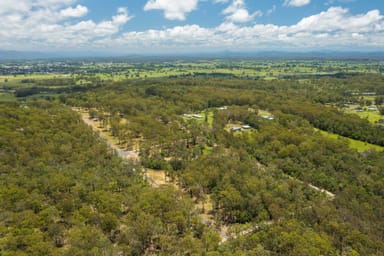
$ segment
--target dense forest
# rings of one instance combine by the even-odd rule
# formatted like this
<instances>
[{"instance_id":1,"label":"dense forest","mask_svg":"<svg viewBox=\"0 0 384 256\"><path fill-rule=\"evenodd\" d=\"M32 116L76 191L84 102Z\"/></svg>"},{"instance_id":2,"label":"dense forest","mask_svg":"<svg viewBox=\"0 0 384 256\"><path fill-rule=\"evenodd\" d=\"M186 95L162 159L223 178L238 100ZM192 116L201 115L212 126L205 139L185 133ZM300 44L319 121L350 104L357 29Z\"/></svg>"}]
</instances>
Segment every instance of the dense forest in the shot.
<instances>
[{"instance_id":1,"label":"dense forest","mask_svg":"<svg viewBox=\"0 0 384 256\"><path fill-rule=\"evenodd\" d=\"M193 212L191 200L183 197L176 191L169 187L155 189L147 185L139 174L140 169L122 161L87 127L82 124L78 115L67 108L46 102L38 102L30 106L22 108L18 106L1 106L0 116L1 122L1 193L0 251L2 255L117 255L140 255L153 253L161 249L162 255L195 253L199 254L217 246L217 235L206 229Z\"/></svg>"},{"instance_id":2,"label":"dense forest","mask_svg":"<svg viewBox=\"0 0 384 256\"><path fill-rule=\"evenodd\" d=\"M63 89L58 97L47 100L24 99L24 103L1 103L0 172L1 181L0 198L0 253L4 255L384 255L384 151L369 150L359 151L350 146L351 139L384 147L384 127L360 116L355 110L369 109L375 103L379 110L383 103L384 79L381 75L355 75L334 77L289 78L269 80L209 76L139 79L116 81L105 81L101 84L90 84L78 90ZM129 150L139 148L140 162L121 159L98 134L84 124L80 115L70 108L77 108L87 112L90 119L100 123L100 128L115 138L120 147ZM143 178L147 169L163 171L172 182L167 185L153 187ZM207 212L214 219L209 225L200 216L195 204L212 205ZM220 232L224 227L230 235L225 240ZM339 139L327 137L323 133L338 134Z\"/></svg>"}]
</instances>

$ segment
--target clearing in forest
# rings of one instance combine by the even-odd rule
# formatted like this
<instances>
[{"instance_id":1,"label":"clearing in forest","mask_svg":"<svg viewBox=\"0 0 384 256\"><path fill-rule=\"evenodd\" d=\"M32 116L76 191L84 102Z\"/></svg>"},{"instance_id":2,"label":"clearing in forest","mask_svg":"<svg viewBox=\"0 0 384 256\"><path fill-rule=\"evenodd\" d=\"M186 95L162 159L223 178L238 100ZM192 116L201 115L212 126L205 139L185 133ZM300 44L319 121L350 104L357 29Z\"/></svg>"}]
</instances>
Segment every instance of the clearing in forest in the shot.
<instances>
[{"instance_id":1,"label":"clearing in forest","mask_svg":"<svg viewBox=\"0 0 384 256\"><path fill-rule=\"evenodd\" d=\"M324 136L325 137L333 139L345 140L348 144L350 148L355 149L359 152L362 152L370 150L383 151L384 151L384 147L357 140L345 137L325 131L317 129L316 130L320 132L320 134Z\"/></svg>"},{"instance_id":2,"label":"clearing in forest","mask_svg":"<svg viewBox=\"0 0 384 256\"><path fill-rule=\"evenodd\" d=\"M139 151L139 146L137 142L134 150L130 151L121 148L118 142L118 139L110 134L107 129L101 127L101 122L96 119L91 119L88 111L81 109L73 108L73 110L81 114L82 120L87 124L104 139L105 139L109 147L116 151L119 156L124 159L136 162L140 162ZM218 232L221 238L221 243L225 242L229 239L248 234L260 228L262 226L274 224L273 220L268 222L264 222L250 227L246 225L230 225L232 226L221 225L218 229ZM195 209L203 223L208 226L214 228L218 227L213 214L213 204L210 195L207 194L202 196L203 200L195 200ZM149 184L154 187L159 187L163 185L169 185L180 191L186 193L186 190L179 186L177 180L171 180L164 170L160 170L144 169L144 177ZM334 194L328 191L308 183L309 188L313 189L320 192L325 193L328 199L332 200L336 197ZM266 111L262 111L259 115L265 115L272 116L272 114ZM260 165L261 169L266 167Z\"/></svg>"},{"instance_id":3,"label":"clearing in forest","mask_svg":"<svg viewBox=\"0 0 384 256\"><path fill-rule=\"evenodd\" d=\"M138 148L132 151L123 150L118 144L118 140L114 137L105 129L101 127L101 122L96 119L91 119L89 112L83 109L73 108L73 110L81 114L82 120L101 136L102 138L106 140L107 145L114 150L121 158L138 162L140 161L139 152ZM148 182L151 186L156 187L163 185L170 185L176 189L185 192L181 187L177 185L177 181L173 181L167 176L165 171L159 170L145 169L144 173L144 177ZM195 203L195 208L199 215L203 223L210 226L215 226L214 217L211 213L213 208L211 199L209 195L204 195L204 200ZM228 235L222 235L224 231L220 231L221 238L223 241L227 239Z\"/></svg>"}]
</instances>

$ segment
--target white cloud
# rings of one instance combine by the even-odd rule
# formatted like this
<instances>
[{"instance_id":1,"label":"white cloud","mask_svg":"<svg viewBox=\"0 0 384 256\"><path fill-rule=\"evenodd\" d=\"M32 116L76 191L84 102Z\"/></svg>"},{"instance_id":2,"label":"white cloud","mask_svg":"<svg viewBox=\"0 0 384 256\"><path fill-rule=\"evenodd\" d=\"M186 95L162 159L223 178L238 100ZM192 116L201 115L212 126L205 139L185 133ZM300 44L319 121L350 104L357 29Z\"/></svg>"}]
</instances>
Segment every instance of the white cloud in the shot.
<instances>
[{"instance_id":1,"label":"white cloud","mask_svg":"<svg viewBox=\"0 0 384 256\"><path fill-rule=\"evenodd\" d=\"M1 0L0 3L0 14L5 13L13 12L24 13L31 11L32 8L44 8L52 10L56 10L64 6L69 6L77 1L75 0L16 0L18 1L12 0Z\"/></svg>"},{"instance_id":2,"label":"white cloud","mask_svg":"<svg viewBox=\"0 0 384 256\"><path fill-rule=\"evenodd\" d=\"M177 0L179 1L171 0L149 0L144 7L145 12L146 11L153 10L163 10L165 18L171 20L185 20L187 14L191 12L196 9L198 4L198 0Z\"/></svg>"},{"instance_id":3,"label":"white cloud","mask_svg":"<svg viewBox=\"0 0 384 256\"><path fill-rule=\"evenodd\" d=\"M127 8L120 7L117 11L118 12L117 15L113 16L112 19L112 23L119 26L123 25L133 18L133 16L130 16L129 17Z\"/></svg>"},{"instance_id":4,"label":"white cloud","mask_svg":"<svg viewBox=\"0 0 384 256\"><path fill-rule=\"evenodd\" d=\"M334 4L335 2L344 3L348 3L358 1L356 0L328 0L323 4L327 6Z\"/></svg>"},{"instance_id":5,"label":"white cloud","mask_svg":"<svg viewBox=\"0 0 384 256\"><path fill-rule=\"evenodd\" d=\"M292 27L292 31L322 31L338 33L342 33L343 31L350 32L369 32L382 31L384 28L384 24L383 17L378 10L373 10L363 14L353 16L349 15L349 10L344 8L338 7L332 7L325 11L321 12L321 13L304 18Z\"/></svg>"},{"instance_id":6,"label":"white cloud","mask_svg":"<svg viewBox=\"0 0 384 256\"><path fill-rule=\"evenodd\" d=\"M15 12L24 12L29 10L30 8L30 3L27 1L19 0L21 1L7 0L1 0L0 3L0 14L10 13Z\"/></svg>"},{"instance_id":7,"label":"white cloud","mask_svg":"<svg viewBox=\"0 0 384 256\"><path fill-rule=\"evenodd\" d=\"M115 36L121 31L123 27L132 17L125 8L119 8L116 15L107 20L97 23L91 20L85 20L77 21L73 18L80 18L88 13L88 8L81 5L72 6L77 0L18 0L17 3L9 0L0 0L0 20L3 20L0 24L0 48L17 49L33 49L38 50L51 49L74 48L90 47L95 40ZM19 7L15 8L13 4Z\"/></svg>"},{"instance_id":8,"label":"white cloud","mask_svg":"<svg viewBox=\"0 0 384 256\"><path fill-rule=\"evenodd\" d=\"M197 25L178 26L165 29L123 32L123 28L132 17L125 8L119 8L114 16L100 22L83 18L86 12L77 1L69 0L46 0L54 5L48 6L44 1L18 0L16 4L19 8L14 8L9 0L0 0L0 21L0 49L45 50L95 50L100 49L114 51L132 52L136 50L142 52L167 51L171 52L182 51L195 51L229 49L243 50L298 49L356 49L360 47L366 49L384 50L384 16L377 10L359 14L353 14L347 9L340 7L333 7L314 15L305 17L295 24L289 26L269 24L257 24L243 23L252 20L248 17L256 14L246 14L238 10L246 9L243 1L236 0L231 2L225 10L226 18L223 23L215 27L208 28Z\"/></svg>"},{"instance_id":9,"label":"white cloud","mask_svg":"<svg viewBox=\"0 0 384 256\"><path fill-rule=\"evenodd\" d=\"M81 17L87 14L88 12L88 11L87 7L79 5L77 5L76 8L73 8L71 7L61 10L60 13L63 17Z\"/></svg>"},{"instance_id":10,"label":"white cloud","mask_svg":"<svg viewBox=\"0 0 384 256\"><path fill-rule=\"evenodd\" d=\"M57 8L61 6L67 6L72 4L76 2L78 0L26 0L28 2L32 2L33 5L43 7L52 7Z\"/></svg>"},{"instance_id":11,"label":"white cloud","mask_svg":"<svg viewBox=\"0 0 384 256\"><path fill-rule=\"evenodd\" d=\"M327 49L360 49L384 49L384 18L377 9L363 14L351 15L348 9L333 7L321 13L304 18L296 24L289 26L281 26L270 24L257 24L249 26L227 21L214 28L206 28L196 25L181 26L160 30L150 30L139 32L127 32L117 39L101 42L105 44L110 44L122 49L133 49L153 51L155 49L172 52L190 50L200 51L205 50L232 49L241 50L298 49L302 50Z\"/></svg>"},{"instance_id":12,"label":"white cloud","mask_svg":"<svg viewBox=\"0 0 384 256\"><path fill-rule=\"evenodd\" d=\"M304 6L310 4L311 0L285 0L284 3L284 5L288 6L299 7Z\"/></svg>"},{"instance_id":13,"label":"white cloud","mask_svg":"<svg viewBox=\"0 0 384 256\"><path fill-rule=\"evenodd\" d=\"M276 5L273 5L272 8L266 11L266 15L268 16L272 14L276 11L277 8Z\"/></svg>"},{"instance_id":14,"label":"white cloud","mask_svg":"<svg viewBox=\"0 0 384 256\"><path fill-rule=\"evenodd\" d=\"M252 14L250 14L246 8L244 0L234 0L231 5L230 5L225 9L223 10L223 14L227 15L226 20L230 22L241 23L245 23L251 21L257 16L262 16L262 12L261 11L257 11Z\"/></svg>"}]
</instances>

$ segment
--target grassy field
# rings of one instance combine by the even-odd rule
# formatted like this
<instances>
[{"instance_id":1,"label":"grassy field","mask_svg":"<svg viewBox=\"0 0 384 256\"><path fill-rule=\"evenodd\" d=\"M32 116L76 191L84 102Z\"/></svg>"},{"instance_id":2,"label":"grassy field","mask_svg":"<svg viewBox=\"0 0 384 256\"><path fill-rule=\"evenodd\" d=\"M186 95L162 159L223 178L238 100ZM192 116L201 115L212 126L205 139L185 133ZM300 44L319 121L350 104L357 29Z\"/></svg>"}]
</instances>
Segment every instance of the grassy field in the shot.
<instances>
[{"instance_id":1,"label":"grassy field","mask_svg":"<svg viewBox=\"0 0 384 256\"><path fill-rule=\"evenodd\" d=\"M269 111L263 110L258 110L258 115L262 117L265 116L273 116Z\"/></svg>"},{"instance_id":2,"label":"grassy field","mask_svg":"<svg viewBox=\"0 0 384 256\"><path fill-rule=\"evenodd\" d=\"M316 129L316 130L320 132L320 134L327 138L343 140L347 141L350 147L350 148L355 149L360 152L363 152L369 150L384 151L384 147L368 143L357 140L352 139L335 134L330 133L325 131Z\"/></svg>"},{"instance_id":3,"label":"grassy field","mask_svg":"<svg viewBox=\"0 0 384 256\"><path fill-rule=\"evenodd\" d=\"M384 116L380 115L381 114L377 111L366 111L362 112L356 113L357 114L362 118L367 119L369 122L374 123L375 123L381 119L383 119L384 117Z\"/></svg>"},{"instance_id":4,"label":"grassy field","mask_svg":"<svg viewBox=\"0 0 384 256\"><path fill-rule=\"evenodd\" d=\"M365 107L362 112L358 112L357 113L356 108L360 106L357 105L350 105L348 108L344 109L345 112L355 114L364 119L367 119L369 122L374 123L375 123L381 119L384 119L384 116L380 114L378 110L369 110Z\"/></svg>"},{"instance_id":5,"label":"grassy field","mask_svg":"<svg viewBox=\"0 0 384 256\"><path fill-rule=\"evenodd\" d=\"M212 110L206 110L196 113L184 113L186 114L193 115L197 115L201 116L201 118L187 117L184 114L183 119L186 120L192 120L198 123L198 124L202 124L205 122L207 123L210 128L212 128L213 124L214 116L214 114Z\"/></svg>"},{"instance_id":6,"label":"grassy field","mask_svg":"<svg viewBox=\"0 0 384 256\"><path fill-rule=\"evenodd\" d=\"M367 111L369 112L364 112L358 113L360 117L368 119L370 122L375 123L381 119L383 119L384 117L384 116L380 115L378 111Z\"/></svg>"},{"instance_id":7,"label":"grassy field","mask_svg":"<svg viewBox=\"0 0 384 256\"><path fill-rule=\"evenodd\" d=\"M214 115L213 111L212 111L206 110L208 111L203 111L198 114L202 116L203 116L203 121L205 121L206 120L209 127L212 128L213 125Z\"/></svg>"},{"instance_id":8,"label":"grassy field","mask_svg":"<svg viewBox=\"0 0 384 256\"><path fill-rule=\"evenodd\" d=\"M16 101L16 98L13 93L1 92L0 93L0 102L12 102Z\"/></svg>"},{"instance_id":9,"label":"grassy field","mask_svg":"<svg viewBox=\"0 0 384 256\"><path fill-rule=\"evenodd\" d=\"M68 75L60 74L26 74L24 75L4 76L3 84L8 85L18 85L23 84L22 81L27 79L30 80L35 80L35 81L39 80L43 80L61 78L66 78L70 77ZM27 84L29 83L24 83ZM6 79L6 83L5 81Z\"/></svg>"},{"instance_id":10,"label":"grassy field","mask_svg":"<svg viewBox=\"0 0 384 256\"><path fill-rule=\"evenodd\" d=\"M3 73L0 72L0 79L4 81L7 80L8 85L19 85L28 86L28 83L21 83L21 80L30 79L38 80L60 78L77 78L85 83L90 82L96 78L102 80L119 81L129 79L138 79L193 75L235 76L246 78L253 78L270 80L286 76L316 75L330 75L338 73L378 73L380 64L374 61L349 61L349 62L333 60L255 60L238 60L234 59L230 60L225 59L197 60L190 61L172 60L163 63L139 61L141 60L122 62L118 61L102 62L75 62L71 63L51 62L47 62L29 63L27 67L23 65L13 65L11 71L20 73L13 75L5 73L11 69L4 69Z\"/></svg>"}]
</instances>

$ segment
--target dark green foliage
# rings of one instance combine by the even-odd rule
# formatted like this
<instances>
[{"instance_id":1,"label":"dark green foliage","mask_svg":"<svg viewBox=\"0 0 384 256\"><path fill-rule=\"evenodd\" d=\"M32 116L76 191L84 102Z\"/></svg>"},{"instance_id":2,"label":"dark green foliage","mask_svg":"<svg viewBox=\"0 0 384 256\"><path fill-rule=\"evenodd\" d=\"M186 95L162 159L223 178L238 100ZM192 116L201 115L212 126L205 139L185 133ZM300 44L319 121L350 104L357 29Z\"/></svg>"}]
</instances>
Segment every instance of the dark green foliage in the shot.
<instances>
[{"instance_id":1,"label":"dark green foliage","mask_svg":"<svg viewBox=\"0 0 384 256\"><path fill-rule=\"evenodd\" d=\"M380 106L379 108L378 106L379 113L382 115L384 115L384 106Z\"/></svg>"},{"instance_id":2,"label":"dark green foliage","mask_svg":"<svg viewBox=\"0 0 384 256\"><path fill-rule=\"evenodd\" d=\"M339 78L325 78L298 85L297 80L258 81L231 79L163 79L115 85L88 93L85 99L79 94L67 99L77 105L103 106L108 112L121 114L130 121L126 129L130 131L128 138L142 137L146 141L141 144L141 154L144 165L156 169L164 169L177 176L185 189L198 201L205 202L205 194L210 194L213 202L213 211L219 223L276 223L284 221L280 227L271 226L251 238L258 238L253 243L246 238L244 243L251 243L248 247L235 241L232 248L222 249L228 253L256 255L333 255L349 253L368 255L383 251L383 223L380 218L383 208L383 177L382 173L383 153L367 152L362 155L348 147L344 141L326 139L313 129L315 127L345 136L377 144L383 144L383 130L354 115L346 114L335 108L317 103L346 102L353 98L351 91L359 90L357 84L366 78L373 84L378 84L379 77L352 76ZM215 119L211 128L201 121L183 119L182 114L212 111ZM224 128L229 123L251 124L253 130L236 134L227 132ZM336 193L336 198L332 201L307 185L307 182ZM272 111L275 120L265 120L257 114L259 109ZM380 86L373 88L364 83L360 90L380 92ZM228 105L225 110L214 109ZM205 147L213 147L208 152ZM308 235L314 240L307 240Z\"/></svg>"},{"instance_id":3,"label":"dark green foliage","mask_svg":"<svg viewBox=\"0 0 384 256\"><path fill-rule=\"evenodd\" d=\"M111 82L102 87L62 96L60 100L66 104L91 108L91 116L100 119L104 127L129 147L135 141L140 144L140 156L144 167L166 170L168 175L177 180L194 201L205 204L209 195L213 205L212 213L215 217L215 224L247 225L235 232L238 236L219 246L219 238L215 230L204 226L194 212L193 201L184 199L186 195L168 187L157 189L148 187L137 173L132 172L132 166L122 162L80 122L79 117L66 108L44 102L37 102L38 107L24 108L2 106L0 114L1 121L0 154L1 199L0 234L0 252L39 255L104 255L120 253L127 255L381 255L384 251L383 203L384 191L384 154L373 151L359 153L349 148L345 140L326 139L314 127L355 139L383 145L384 130L355 115L346 114L339 109L351 101L367 104L363 93L384 93L382 77L377 75L337 76L302 79L291 78L269 81L229 78L187 77L171 79L154 79ZM254 129L235 133L228 131L228 124L249 125ZM206 114L200 119L185 118L182 114L210 113L215 117L211 125ZM334 198L313 188L310 184L337 194ZM267 120L258 114L261 110L270 112L274 119Z\"/></svg>"},{"instance_id":4,"label":"dark green foliage","mask_svg":"<svg viewBox=\"0 0 384 256\"><path fill-rule=\"evenodd\" d=\"M199 221L192 210L192 203L170 188L154 189L143 183L140 174L132 171L132 166L128 163L124 163L107 148L106 144L98 139L93 132L80 121L80 117L68 108L45 102L38 102L27 107L0 105L0 168L1 172L0 201L0 255L114 255L121 253L128 255L140 255L166 250L172 253L178 252L182 254L190 249L199 252L206 249L203 243L195 234ZM176 247L166 248L161 239L174 241ZM195 241L190 245L178 246L187 238ZM199 236L206 234L203 229Z\"/></svg>"},{"instance_id":5,"label":"dark green foliage","mask_svg":"<svg viewBox=\"0 0 384 256\"><path fill-rule=\"evenodd\" d=\"M300 116L306 119L317 128L341 135L347 137L375 144L384 146L384 129L375 126L369 123L369 121L360 118L356 115L348 114L350 115L344 114L336 109L308 103L287 102L287 103L282 111Z\"/></svg>"}]
</instances>

